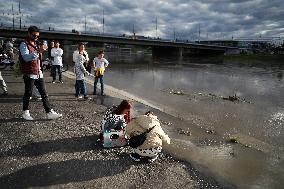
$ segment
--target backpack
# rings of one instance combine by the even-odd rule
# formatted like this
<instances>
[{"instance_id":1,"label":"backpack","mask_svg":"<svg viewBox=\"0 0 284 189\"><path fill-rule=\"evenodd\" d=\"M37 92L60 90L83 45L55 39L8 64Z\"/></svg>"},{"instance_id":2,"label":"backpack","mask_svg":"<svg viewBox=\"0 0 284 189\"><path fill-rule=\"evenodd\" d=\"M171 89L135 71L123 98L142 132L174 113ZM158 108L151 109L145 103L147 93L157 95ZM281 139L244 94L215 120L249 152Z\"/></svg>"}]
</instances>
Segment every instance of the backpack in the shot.
<instances>
[{"instance_id":1,"label":"backpack","mask_svg":"<svg viewBox=\"0 0 284 189\"><path fill-rule=\"evenodd\" d=\"M136 148L142 145L145 141L147 137L147 135L155 126L153 127L148 129L144 132L138 135L134 136L129 139L129 146L133 148Z\"/></svg>"}]
</instances>

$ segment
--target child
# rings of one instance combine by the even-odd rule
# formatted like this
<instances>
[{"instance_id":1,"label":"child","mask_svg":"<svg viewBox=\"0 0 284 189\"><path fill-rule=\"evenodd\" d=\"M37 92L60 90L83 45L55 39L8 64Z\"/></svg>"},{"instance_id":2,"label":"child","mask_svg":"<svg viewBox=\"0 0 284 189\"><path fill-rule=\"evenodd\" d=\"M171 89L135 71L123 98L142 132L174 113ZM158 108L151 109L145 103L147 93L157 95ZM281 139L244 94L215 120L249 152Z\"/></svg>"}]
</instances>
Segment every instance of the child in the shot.
<instances>
[{"instance_id":1,"label":"child","mask_svg":"<svg viewBox=\"0 0 284 189\"><path fill-rule=\"evenodd\" d=\"M93 77L95 76L91 74L87 71L86 70L83 64L86 60L84 56L80 54L76 60L74 68L74 71L76 76L75 91L76 91L75 96L77 98L82 98L78 95L80 95L80 93L84 95L84 99L88 99L86 85L84 79L84 74L86 74Z\"/></svg>"},{"instance_id":2,"label":"child","mask_svg":"<svg viewBox=\"0 0 284 189\"><path fill-rule=\"evenodd\" d=\"M130 110L132 106L131 102L124 100L117 106L113 106L107 110L101 122L101 128L100 139L98 140L103 140L103 146L106 147L115 147L122 146L126 145L127 142L125 138L125 129L126 125L130 122ZM111 137L111 136L115 136L113 135L119 135L113 141Z\"/></svg>"},{"instance_id":3,"label":"child","mask_svg":"<svg viewBox=\"0 0 284 189\"><path fill-rule=\"evenodd\" d=\"M104 50L103 52L102 50L98 52L98 56L94 58L93 62L94 72L95 70L95 75L94 88L93 95L96 95L96 91L98 79L100 79L101 89L101 95L104 96L104 87L103 78L105 69L109 64L109 63L104 57Z\"/></svg>"}]
</instances>

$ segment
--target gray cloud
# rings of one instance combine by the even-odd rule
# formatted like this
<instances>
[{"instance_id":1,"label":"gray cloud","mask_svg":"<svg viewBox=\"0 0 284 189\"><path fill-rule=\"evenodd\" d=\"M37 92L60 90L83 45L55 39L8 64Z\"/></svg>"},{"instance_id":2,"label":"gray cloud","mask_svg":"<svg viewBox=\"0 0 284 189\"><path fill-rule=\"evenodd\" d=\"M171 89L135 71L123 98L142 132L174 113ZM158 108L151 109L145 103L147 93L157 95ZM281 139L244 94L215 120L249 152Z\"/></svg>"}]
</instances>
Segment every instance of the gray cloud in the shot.
<instances>
[{"instance_id":1,"label":"gray cloud","mask_svg":"<svg viewBox=\"0 0 284 189\"><path fill-rule=\"evenodd\" d=\"M53 28L57 30L66 30L70 31L74 29L84 32L85 15L87 19L87 30L90 32L102 32L103 10L104 14L105 32L118 35L125 34L132 34L133 26L137 35L151 36L156 37L156 17L158 22L158 28L157 33L159 37L172 39L175 36L182 39L196 40L199 34L199 25L202 38L231 38L231 36L239 37L268 36L284 36L284 6L281 0L173 0L169 1L161 0L145 0L141 1L125 0L71 0L67 1L55 0L21 0L23 24L28 26L32 24L37 25L44 29ZM8 3L4 0L0 0L0 22L3 24L12 24L12 14L11 8L14 4L14 13L18 12L18 0L13 0ZM18 24L19 16L15 15L15 24Z\"/></svg>"}]
</instances>

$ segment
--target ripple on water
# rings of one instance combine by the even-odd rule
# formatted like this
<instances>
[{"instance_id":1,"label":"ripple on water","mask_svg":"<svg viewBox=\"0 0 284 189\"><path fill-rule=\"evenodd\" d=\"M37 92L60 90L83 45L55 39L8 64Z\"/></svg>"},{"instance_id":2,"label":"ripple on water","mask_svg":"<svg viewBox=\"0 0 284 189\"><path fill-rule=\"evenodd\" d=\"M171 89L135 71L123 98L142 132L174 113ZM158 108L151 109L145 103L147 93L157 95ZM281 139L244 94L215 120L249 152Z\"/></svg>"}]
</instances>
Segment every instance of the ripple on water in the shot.
<instances>
[{"instance_id":1,"label":"ripple on water","mask_svg":"<svg viewBox=\"0 0 284 189\"><path fill-rule=\"evenodd\" d=\"M282 132L283 135L283 131L284 127L283 128L284 122L284 110L280 111L279 111L271 115L267 122L269 124L265 125L265 136L274 137L280 136Z\"/></svg>"}]
</instances>

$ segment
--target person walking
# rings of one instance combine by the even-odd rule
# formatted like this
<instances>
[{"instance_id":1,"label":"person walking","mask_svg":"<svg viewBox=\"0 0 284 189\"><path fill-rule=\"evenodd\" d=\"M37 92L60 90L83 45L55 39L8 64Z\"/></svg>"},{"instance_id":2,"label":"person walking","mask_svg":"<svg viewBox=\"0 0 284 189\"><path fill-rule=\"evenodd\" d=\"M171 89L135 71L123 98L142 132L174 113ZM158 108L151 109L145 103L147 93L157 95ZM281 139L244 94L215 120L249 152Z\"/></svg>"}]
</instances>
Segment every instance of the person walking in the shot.
<instances>
[{"instance_id":1,"label":"person walking","mask_svg":"<svg viewBox=\"0 0 284 189\"><path fill-rule=\"evenodd\" d=\"M53 79L52 83L55 83L56 77L56 70L58 70L59 80L60 83L63 83L62 78L62 69L63 65L62 60L63 50L59 47L60 45L59 41L55 41L54 44L55 45L54 48L51 49L51 55L53 58L52 64L52 68L53 74L52 73Z\"/></svg>"},{"instance_id":2,"label":"person walking","mask_svg":"<svg viewBox=\"0 0 284 189\"><path fill-rule=\"evenodd\" d=\"M105 96L104 91L104 84L103 82L104 72L106 68L109 64L109 62L104 57L104 51L100 50L102 51L99 51L97 57L94 58L93 63L93 67L95 72L95 76L94 87L93 95L94 95L98 94L96 92L97 87L98 79L100 79L101 89L101 95L104 96Z\"/></svg>"},{"instance_id":3,"label":"person walking","mask_svg":"<svg viewBox=\"0 0 284 189\"><path fill-rule=\"evenodd\" d=\"M23 112L22 117L26 120L33 120L33 118L30 114L29 109L29 101L32 94L33 86L36 86L42 98L43 105L48 119L56 119L62 117L62 114L56 113L51 107L45 87L45 84L43 79L43 75L41 57L42 48L40 48L37 42L40 34L39 28L35 26L30 26L28 29L28 35L25 40L21 42L20 46L19 61L21 72L22 72L25 86L25 90L23 98Z\"/></svg>"},{"instance_id":4,"label":"person walking","mask_svg":"<svg viewBox=\"0 0 284 189\"><path fill-rule=\"evenodd\" d=\"M1 95L7 95L8 94L7 87L7 86L2 76L1 71L0 72L0 86L3 91L3 94Z\"/></svg>"}]
</instances>

